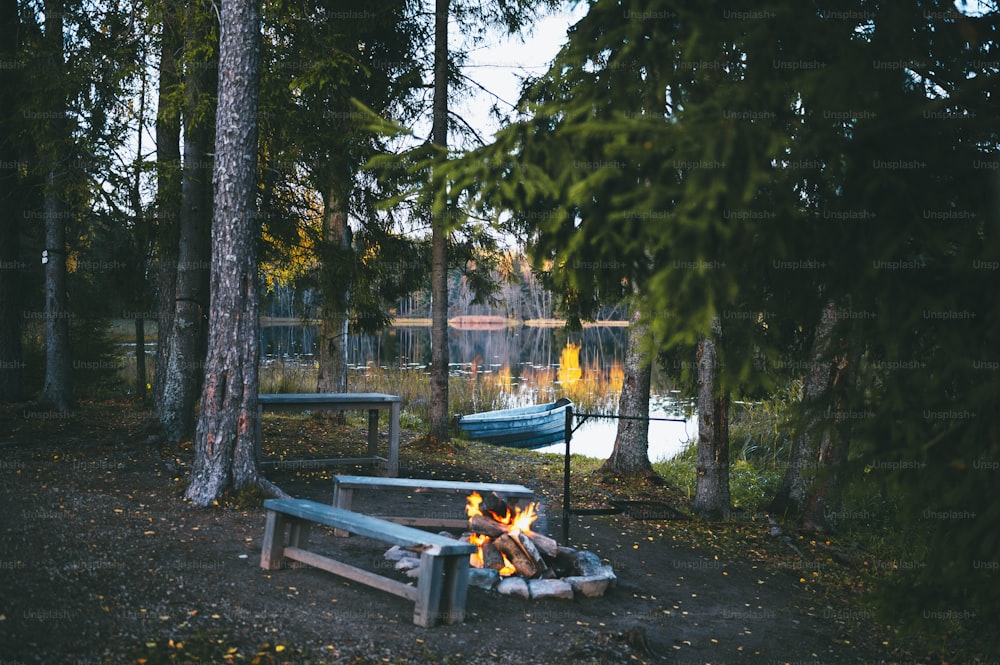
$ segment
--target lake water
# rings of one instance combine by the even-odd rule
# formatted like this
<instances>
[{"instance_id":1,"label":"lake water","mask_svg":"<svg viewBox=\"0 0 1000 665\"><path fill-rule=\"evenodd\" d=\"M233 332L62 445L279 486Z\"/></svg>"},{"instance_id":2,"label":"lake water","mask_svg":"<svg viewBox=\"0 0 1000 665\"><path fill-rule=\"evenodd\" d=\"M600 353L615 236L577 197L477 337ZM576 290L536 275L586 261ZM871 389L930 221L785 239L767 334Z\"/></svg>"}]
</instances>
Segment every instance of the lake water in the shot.
<instances>
[{"instance_id":1,"label":"lake water","mask_svg":"<svg viewBox=\"0 0 1000 665\"><path fill-rule=\"evenodd\" d=\"M627 332L624 327L594 326L572 333L556 328L526 326L510 327L503 326L489 329L449 329L449 354L453 375L478 377L495 372L509 386L510 406L551 401L565 393L578 404L577 411L614 415L618 404L613 394L620 390ZM389 327L380 334L351 336L348 351L348 361L351 366L411 367L418 371L431 364L430 328L421 326ZM653 462L671 457L697 436L697 423L690 401L685 401L654 373L654 391L649 414L651 418L681 418L682 422L650 421L649 456ZM316 327L307 325L267 325L262 327L261 350L266 357L288 360L309 359L316 353ZM612 453L618 420L588 418L572 435L571 452L604 459ZM566 445L559 443L539 450L563 454Z\"/></svg>"}]
</instances>

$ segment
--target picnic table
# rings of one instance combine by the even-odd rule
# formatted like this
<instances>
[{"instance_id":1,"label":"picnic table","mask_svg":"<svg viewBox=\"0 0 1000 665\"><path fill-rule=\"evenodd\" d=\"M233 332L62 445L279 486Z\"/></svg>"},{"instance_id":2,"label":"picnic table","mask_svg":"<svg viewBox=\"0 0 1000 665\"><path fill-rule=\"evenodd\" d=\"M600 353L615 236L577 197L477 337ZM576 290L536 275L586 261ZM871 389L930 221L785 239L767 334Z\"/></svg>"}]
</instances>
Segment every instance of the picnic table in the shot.
<instances>
[{"instance_id":1,"label":"picnic table","mask_svg":"<svg viewBox=\"0 0 1000 665\"><path fill-rule=\"evenodd\" d=\"M378 393L291 393L287 394L261 394L258 398L258 417L262 418L264 410L281 412L296 411L327 411L368 410L367 456L361 457L307 460L262 461L262 466L288 467L293 466L319 466L339 464L370 464L374 466L383 465L387 475L393 477L398 476L399 464L399 445L401 396ZM389 436L387 457L378 456L379 422L379 411L389 411Z\"/></svg>"}]
</instances>

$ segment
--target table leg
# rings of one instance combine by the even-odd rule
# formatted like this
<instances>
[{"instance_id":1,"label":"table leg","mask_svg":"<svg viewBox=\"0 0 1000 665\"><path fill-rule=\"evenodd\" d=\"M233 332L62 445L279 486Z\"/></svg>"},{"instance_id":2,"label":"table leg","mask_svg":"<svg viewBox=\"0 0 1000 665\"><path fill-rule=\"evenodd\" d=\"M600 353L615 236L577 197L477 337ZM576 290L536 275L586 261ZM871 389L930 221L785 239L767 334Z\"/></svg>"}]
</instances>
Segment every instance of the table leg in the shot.
<instances>
[{"instance_id":1,"label":"table leg","mask_svg":"<svg viewBox=\"0 0 1000 665\"><path fill-rule=\"evenodd\" d=\"M368 457L376 457L378 452L378 431L379 411L376 409L369 409L368 414Z\"/></svg>"},{"instance_id":2,"label":"table leg","mask_svg":"<svg viewBox=\"0 0 1000 665\"><path fill-rule=\"evenodd\" d=\"M397 477L399 472L399 448L400 428L401 402L393 402L390 406L390 417L389 448L388 467L387 472L389 477Z\"/></svg>"}]
</instances>

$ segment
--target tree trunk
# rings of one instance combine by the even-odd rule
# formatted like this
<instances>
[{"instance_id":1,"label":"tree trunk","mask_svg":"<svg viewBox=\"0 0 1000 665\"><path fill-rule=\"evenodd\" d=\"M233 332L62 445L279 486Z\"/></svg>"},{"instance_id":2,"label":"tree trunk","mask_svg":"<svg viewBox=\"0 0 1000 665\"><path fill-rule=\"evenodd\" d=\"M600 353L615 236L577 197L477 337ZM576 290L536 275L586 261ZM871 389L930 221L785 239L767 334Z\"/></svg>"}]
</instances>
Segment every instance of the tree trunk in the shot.
<instances>
[{"instance_id":1,"label":"tree trunk","mask_svg":"<svg viewBox=\"0 0 1000 665\"><path fill-rule=\"evenodd\" d=\"M221 7L219 89L215 151L214 197L215 205L212 228L213 249L216 260L212 262L208 350L195 443L195 461L185 496L198 506L207 506L218 500L225 490L265 486L258 467L260 430L258 410L259 313L257 271L258 218L255 214L257 163L257 121L260 63L260 11L256 0L223 0Z\"/></svg>"},{"instance_id":2,"label":"tree trunk","mask_svg":"<svg viewBox=\"0 0 1000 665\"><path fill-rule=\"evenodd\" d=\"M717 344L722 338L721 324L717 317L712 323L712 335L700 341L697 351L698 396L697 401L699 436L698 442L696 492L692 508L694 512L712 519L718 519L727 516L730 510L729 467L728 395L721 392L718 385L719 367Z\"/></svg>"},{"instance_id":3,"label":"tree trunk","mask_svg":"<svg viewBox=\"0 0 1000 665\"><path fill-rule=\"evenodd\" d=\"M811 530L819 530L828 525L826 514L827 497L837 486L838 475L835 470L846 460L847 445L838 434L838 425L842 419L843 407L842 399L834 393L837 387L844 388L856 362L842 355L832 356L834 341L834 330L843 311L835 302L831 301L825 305L816 328L810 354L810 365L804 381L802 405L804 416L802 429L793 441L783 481L769 507L770 511L792 517Z\"/></svg>"},{"instance_id":4,"label":"tree trunk","mask_svg":"<svg viewBox=\"0 0 1000 665\"><path fill-rule=\"evenodd\" d=\"M448 223L447 214L435 214L432 218L432 270L431 281L432 303L431 311L432 325L431 337L432 353L430 373L431 393L429 438L431 442L448 441L450 437L448 380L449 376L448 332ZM434 89L432 142L446 151L448 139L448 89L447 72L449 0L436 0L435 20L434 73Z\"/></svg>"},{"instance_id":5,"label":"tree trunk","mask_svg":"<svg viewBox=\"0 0 1000 665\"><path fill-rule=\"evenodd\" d=\"M634 476L655 477L655 473L648 458L649 408L651 373L652 366L643 352L642 346L646 331L645 326L639 323L639 312L634 312L628 334L622 391L620 395L618 413L626 418L619 419L614 447L610 457L601 467L600 473L618 476Z\"/></svg>"},{"instance_id":6,"label":"tree trunk","mask_svg":"<svg viewBox=\"0 0 1000 665\"><path fill-rule=\"evenodd\" d=\"M72 360L70 348L68 297L66 287L66 221L67 211L63 194L66 144L69 135L66 116L53 121L53 133L48 138L50 164L44 189L45 263L45 318L46 368L42 401L58 411L66 412L72 409ZM62 87L64 61L63 46L63 6L61 0L47 0L44 6L46 38L54 69L53 76L57 82L54 100L58 109L65 109L66 103Z\"/></svg>"},{"instance_id":7,"label":"tree trunk","mask_svg":"<svg viewBox=\"0 0 1000 665\"><path fill-rule=\"evenodd\" d=\"M19 178L17 136L14 123L18 104L18 95L4 93L0 98L0 402L20 400L22 391L23 360L22 347L22 324L23 318L21 292L22 271L28 266L20 258L20 230L21 200L19 192ZM13 63L17 60L19 24L17 0L0 0L0 59L4 62ZM11 91L20 89L22 75L15 67L0 69L0 89Z\"/></svg>"},{"instance_id":8,"label":"tree trunk","mask_svg":"<svg viewBox=\"0 0 1000 665\"><path fill-rule=\"evenodd\" d=\"M157 351L153 387L154 405L162 405L168 370L170 339L174 319L181 201L180 147L181 119L178 105L172 100L182 82L177 56L183 47L178 2L172 0L164 4L161 37L161 47L159 64L158 99L156 126L157 172L156 216L157 256L156 276L157 282Z\"/></svg>"},{"instance_id":9,"label":"tree trunk","mask_svg":"<svg viewBox=\"0 0 1000 665\"><path fill-rule=\"evenodd\" d=\"M214 134L213 118L205 110L213 106L216 93L216 58L211 57L190 63L185 77L186 87L184 153L174 311L172 326L169 333L165 382L161 401L158 405L160 424L167 440L176 442L192 434L194 422L194 411L204 367L205 347L205 314L207 309L209 265L211 261L210 231L212 223L212 190L211 186ZM187 35L189 58L197 50L204 49L212 34L210 26L195 8L187 18ZM215 45L211 43L211 53L217 53Z\"/></svg>"},{"instance_id":10,"label":"tree trunk","mask_svg":"<svg viewBox=\"0 0 1000 665\"><path fill-rule=\"evenodd\" d=\"M349 286L343 278L345 272L341 264L350 248L350 230L347 224L346 197L345 191L350 186L334 176L325 197L322 246L321 287L323 296L319 331L318 335L319 363L317 382L317 391L323 393L338 393L347 391L348 314L346 310L349 296L346 292Z\"/></svg>"}]
</instances>

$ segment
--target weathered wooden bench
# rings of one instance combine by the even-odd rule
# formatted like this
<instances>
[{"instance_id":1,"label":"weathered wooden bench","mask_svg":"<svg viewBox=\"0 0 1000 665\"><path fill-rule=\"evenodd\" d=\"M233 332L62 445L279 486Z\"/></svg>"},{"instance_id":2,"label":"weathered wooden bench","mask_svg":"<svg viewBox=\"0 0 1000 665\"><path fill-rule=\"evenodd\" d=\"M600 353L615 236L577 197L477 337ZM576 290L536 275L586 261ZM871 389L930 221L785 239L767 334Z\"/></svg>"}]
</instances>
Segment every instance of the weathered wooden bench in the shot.
<instances>
[{"instance_id":1,"label":"weathered wooden bench","mask_svg":"<svg viewBox=\"0 0 1000 665\"><path fill-rule=\"evenodd\" d=\"M429 628L439 622L456 623L464 620L466 596L468 584L469 555L477 549L471 544L369 516L303 499L271 499L264 502L267 516L261 556L261 567L270 570L280 568L284 559L298 561L382 590L415 602L414 623ZM311 528L314 522L420 552L419 578L416 587L336 560L306 549ZM287 545L285 541L286 525L288 529Z\"/></svg>"},{"instance_id":2,"label":"weathered wooden bench","mask_svg":"<svg viewBox=\"0 0 1000 665\"><path fill-rule=\"evenodd\" d=\"M535 497L533 490L521 485L478 482L452 481L433 479L391 478L344 475L334 475L333 506L350 511L352 505L354 489L380 490L393 489L420 492L424 491L451 492L463 494L467 496L473 492L497 494L512 506L533 501ZM468 525L468 519L420 516L380 516L382 519L411 526L447 528L461 528ZM347 536L343 531L335 531L336 535Z\"/></svg>"}]
</instances>

